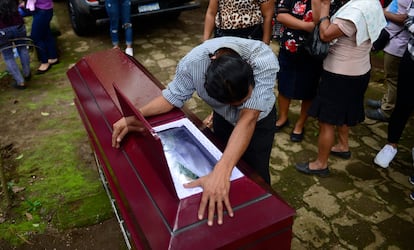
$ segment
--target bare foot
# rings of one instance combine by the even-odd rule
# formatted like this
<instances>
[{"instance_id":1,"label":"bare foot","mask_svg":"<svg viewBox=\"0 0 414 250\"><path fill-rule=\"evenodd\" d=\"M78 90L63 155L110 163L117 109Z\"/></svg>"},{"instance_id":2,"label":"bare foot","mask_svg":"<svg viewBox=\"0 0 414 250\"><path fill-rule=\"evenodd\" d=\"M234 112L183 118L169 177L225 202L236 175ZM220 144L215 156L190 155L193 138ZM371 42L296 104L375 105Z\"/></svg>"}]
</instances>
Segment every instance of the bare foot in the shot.
<instances>
[{"instance_id":1,"label":"bare foot","mask_svg":"<svg viewBox=\"0 0 414 250\"><path fill-rule=\"evenodd\" d=\"M50 65L49 63L43 63L39 66L38 70L41 71L47 71L49 69Z\"/></svg>"}]
</instances>

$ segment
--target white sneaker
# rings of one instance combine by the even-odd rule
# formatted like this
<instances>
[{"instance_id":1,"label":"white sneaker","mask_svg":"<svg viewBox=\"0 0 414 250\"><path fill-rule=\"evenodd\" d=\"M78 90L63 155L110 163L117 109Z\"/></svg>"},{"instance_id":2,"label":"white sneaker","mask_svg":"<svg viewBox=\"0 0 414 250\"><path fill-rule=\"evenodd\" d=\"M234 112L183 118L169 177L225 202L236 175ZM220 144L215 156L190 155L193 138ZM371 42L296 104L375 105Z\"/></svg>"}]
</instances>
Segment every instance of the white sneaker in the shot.
<instances>
[{"instance_id":1,"label":"white sneaker","mask_svg":"<svg viewBox=\"0 0 414 250\"><path fill-rule=\"evenodd\" d=\"M378 152L374 160L374 163L383 168L387 168L389 165L389 164L393 159L397 153L397 149L392 146L388 144L387 144Z\"/></svg>"},{"instance_id":2,"label":"white sneaker","mask_svg":"<svg viewBox=\"0 0 414 250\"><path fill-rule=\"evenodd\" d=\"M133 48L126 48L125 53L128 55L133 57Z\"/></svg>"}]
</instances>

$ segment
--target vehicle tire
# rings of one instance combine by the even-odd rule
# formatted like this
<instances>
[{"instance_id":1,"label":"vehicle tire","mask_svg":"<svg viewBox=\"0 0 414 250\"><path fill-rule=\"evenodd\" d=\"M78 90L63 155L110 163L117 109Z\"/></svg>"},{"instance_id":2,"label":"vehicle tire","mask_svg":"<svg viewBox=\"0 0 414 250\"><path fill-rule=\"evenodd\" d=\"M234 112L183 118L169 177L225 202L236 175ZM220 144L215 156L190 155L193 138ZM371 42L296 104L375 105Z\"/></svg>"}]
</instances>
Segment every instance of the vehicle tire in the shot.
<instances>
[{"instance_id":1,"label":"vehicle tire","mask_svg":"<svg viewBox=\"0 0 414 250\"><path fill-rule=\"evenodd\" d=\"M75 33L79 36L85 36L89 34L94 30L95 30L96 24L95 20L94 20L89 17L87 12L80 11L88 7L83 6L79 0L68 0L68 12L70 16L70 19L72 27Z\"/></svg>"}]
</instances>

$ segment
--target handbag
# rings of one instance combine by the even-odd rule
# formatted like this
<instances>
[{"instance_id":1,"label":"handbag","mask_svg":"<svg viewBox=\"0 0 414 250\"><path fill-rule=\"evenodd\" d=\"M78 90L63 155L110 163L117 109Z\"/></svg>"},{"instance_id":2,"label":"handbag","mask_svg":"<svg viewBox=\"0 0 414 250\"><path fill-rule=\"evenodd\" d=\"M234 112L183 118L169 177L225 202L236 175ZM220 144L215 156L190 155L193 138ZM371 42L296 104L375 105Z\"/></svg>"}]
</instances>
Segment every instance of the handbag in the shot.
<instances>
[{"instance_id":1,"label":"handbag","mask_svg":"<svg viewBox=\"0 0 414 250\"><path fill-rule=\"evenodd\" d=\"M312 32L306 41L304 45L305 50L313 57L319 60L323 60L328 55L329 49L329 42L325 42L320 39L319 28L320 23L324 19L321 19L317 24Z\"/></svg>"},{"instance_id":2,"label":"handbag","mask_svg":"<svg viewBox=\"0 0 414 250\"><path fill-rule=\"evenodd\" d=\"M387 46L390 41L391 40L403 31L403 29L402 29L394 35L392 37L390 34L384 27L381 31L379 36L375 42L373 42L371 51L372 50L373 52L377 52L382 50Z\"/></svg>"}]
</instances>

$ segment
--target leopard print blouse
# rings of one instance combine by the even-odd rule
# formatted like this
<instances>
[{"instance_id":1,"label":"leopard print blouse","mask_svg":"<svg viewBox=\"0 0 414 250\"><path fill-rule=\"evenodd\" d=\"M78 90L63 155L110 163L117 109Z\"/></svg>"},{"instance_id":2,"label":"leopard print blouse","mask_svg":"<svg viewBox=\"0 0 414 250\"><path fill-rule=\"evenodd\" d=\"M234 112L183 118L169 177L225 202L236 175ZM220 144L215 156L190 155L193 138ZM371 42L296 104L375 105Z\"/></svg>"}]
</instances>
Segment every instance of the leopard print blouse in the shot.
<instances>
[{"instance_id":1,"label":"leopard print blouse","mask_svg":"<svg viewBox=\"0 0 414 250\"><path fill-rule=\"evenodd\" d=\"M263 19L260 8L260 5L268 1L274 1L272 0L218 0L218 9L217 14L215 19L215 23L216 27L223 29L238 29L250 27L254 25L263 23Z\"/></svg>"}]
</instances>

